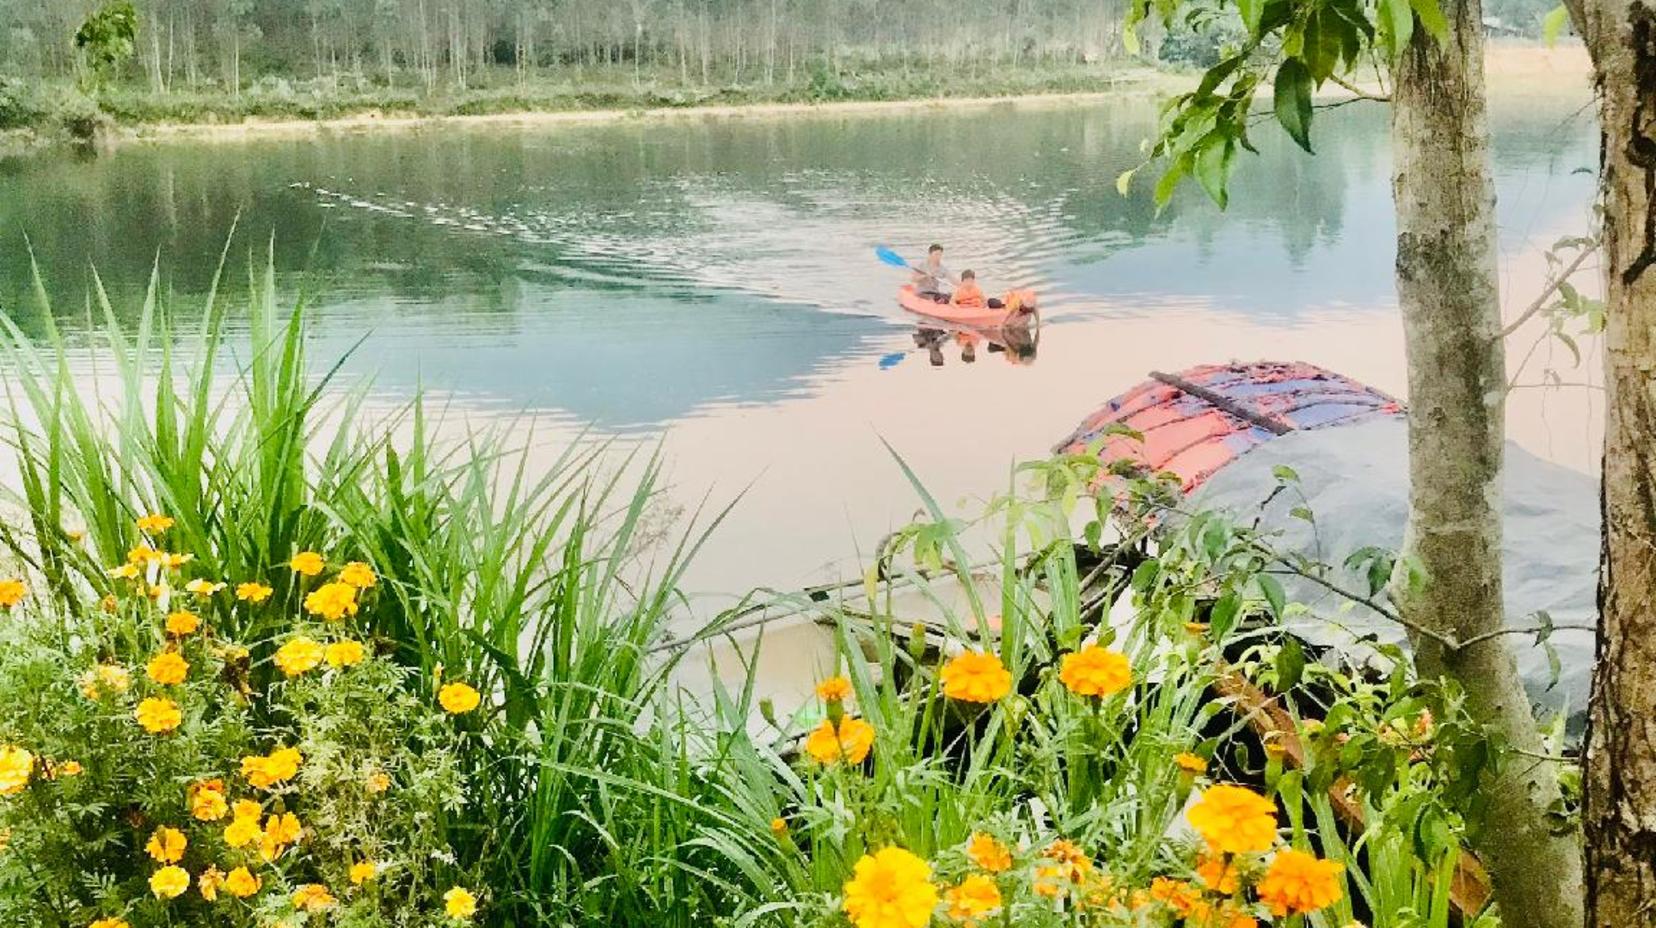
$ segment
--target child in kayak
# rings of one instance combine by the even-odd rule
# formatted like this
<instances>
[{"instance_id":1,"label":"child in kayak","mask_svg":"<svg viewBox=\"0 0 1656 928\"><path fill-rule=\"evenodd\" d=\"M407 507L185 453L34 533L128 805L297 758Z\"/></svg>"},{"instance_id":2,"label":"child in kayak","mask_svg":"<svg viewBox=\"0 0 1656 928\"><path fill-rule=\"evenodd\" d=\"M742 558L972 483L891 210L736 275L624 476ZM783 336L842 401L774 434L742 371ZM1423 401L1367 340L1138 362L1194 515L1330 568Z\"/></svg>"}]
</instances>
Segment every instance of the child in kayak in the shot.
<instances>
[{"instance_id":1,"label":"child in kayak","mask_svg":"<svg viewBox=\"0 0 1656 928\"><path fill-rule=\"evenodd\" d=\"M976 280L974 270L968 269L962 271L958 288L954 292L952 300L953 305L972 308L980 308L986 305L983 293Z\"/></svg>"},{"instance_id":2,"label":"child in kayak","mask_svg":"<svg viewBox=\"0 0 1656 928\"><path fill-rule=\"evenodd\" d=\"M932 244L928 250L927 257L920 266L913 268L913 283L916 291L919 295L930 298L939 303L949 302L946 284L954 282L954 276L942 265L943 249L942 244Z\"/></svg>"}]
</instances>

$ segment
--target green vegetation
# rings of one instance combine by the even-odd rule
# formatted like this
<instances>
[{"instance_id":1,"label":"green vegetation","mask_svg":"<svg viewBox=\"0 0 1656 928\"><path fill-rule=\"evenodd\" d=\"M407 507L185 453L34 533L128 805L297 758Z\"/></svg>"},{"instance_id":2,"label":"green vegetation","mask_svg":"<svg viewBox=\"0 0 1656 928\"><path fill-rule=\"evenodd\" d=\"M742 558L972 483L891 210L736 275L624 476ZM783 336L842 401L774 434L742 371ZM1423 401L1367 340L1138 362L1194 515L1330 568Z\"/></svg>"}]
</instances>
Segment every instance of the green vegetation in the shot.
<instances>
[{"instance_id":1,"label":"green vegetation","mask_svg":"<svg viewBox=\"0 0 1656 928\"><path fill-rule=\"evenodd\" d=\"M14 384L8 439L21 463L17 504L29 517L0 534L20 579L0 584L0 696L10 704L0 726L0 909L52 928L299 924L845 925L910 928L993 917L1021 925L1253 928L1259 924L1447 928L1461 835L1478 817L1474 785L1494 755L1450 688L1415 681L1395 650L1366 667L1314 663L1276 628L1286 610L1265 539L1243 524L1206 514L1168 524L1167 489L1152 477L1131 477L1121 512L1090 454L1021 468L1018 491L976 517L1001 539L994 591L933 615L930 635L904 637L915 618L885 598L797 605L838 630L818 698L803 706L756 705L749 688L689 695L672 683L675 663L695 651L668 631L683 616L675 585L700 535L667 545L646 531L656 466L574 450L542 473L500 436L443 441L423 404L377 414L305 360L305 306L279 318L269 267L251 274L246 326L212 295L194 333L175 332L154 287L130 326L98 295L106 369L93 381L64 337L8 331L3 347ZM929 514L887 552L897 579L924 591L971 579L962 528L914 482ZM298 821L278 854L229 840L223 820L196 815L194 786L214 780ZM1214 689L1224 679L1271 692L1291 722L1263 741ZM1071 543L1069 516L1079 505L1127 533L1117 550ZM252 892L200 896L201 878L242 866L258 881ZM145 847L163 826L188 837L176 861ZM182 717L155 725L142 699L176 700ZM326 660L323 644L362 643L362 659ZM1101 621L1120 594L1134 607L1125 625ZM296 770L257 758L297 745ZM112 666L128 685L98 688ZM352 866L385 865L358 883ZM174 624L183 603L201 623ZM722 619L695 637L722 637Z\"/></svg>"}]
</instances>

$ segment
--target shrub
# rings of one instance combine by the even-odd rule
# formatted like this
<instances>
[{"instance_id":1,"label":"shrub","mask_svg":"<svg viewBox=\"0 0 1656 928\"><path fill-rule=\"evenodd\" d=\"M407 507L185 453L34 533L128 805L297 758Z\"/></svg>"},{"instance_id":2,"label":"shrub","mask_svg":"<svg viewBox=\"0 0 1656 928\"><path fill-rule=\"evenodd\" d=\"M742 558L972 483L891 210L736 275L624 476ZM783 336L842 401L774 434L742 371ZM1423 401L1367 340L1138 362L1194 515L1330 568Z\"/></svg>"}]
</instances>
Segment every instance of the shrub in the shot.
<instances>
[{"instance_id":1,"label":"shrub","mask_svg":"<svg viewBox=\"0 0 1656 928\"><path fill-rule=\"evenodd\" d=\"M215 598L249 611L268 608L266 581L328 590L321 577L244 578L241 589L193 573L193 563L159 549L166 533L157 529L116 569L119 590L100 601L91 594L35 596L8 616L0 630L0 701L14 708L0 722L0 752L13 752L13 794L0 800L0 831L11 838L0 860L0 923L81 927L101 918L123 918L137 928L174 924L267 925L304 912L305 905L333 910L341 923L365 926L427 925L441 916L444 890L471 884L449 861L447 815L463 808L465 789L458 762L461 726L437 705L435 688L378 654L363 617L301 619L272 641L237 641L200 616Z\"/></svg>"},{"instance_id":2,"label":"shrub","mask_svg":"<svg viewBox=\"0 0 1656 928\"><path fill-rule=\"evenodd\" d=\"M31 127L37 125L46 113L46 107L30 83L17 78L0 75L0 129Z\"/></svg>"}]
</instances>

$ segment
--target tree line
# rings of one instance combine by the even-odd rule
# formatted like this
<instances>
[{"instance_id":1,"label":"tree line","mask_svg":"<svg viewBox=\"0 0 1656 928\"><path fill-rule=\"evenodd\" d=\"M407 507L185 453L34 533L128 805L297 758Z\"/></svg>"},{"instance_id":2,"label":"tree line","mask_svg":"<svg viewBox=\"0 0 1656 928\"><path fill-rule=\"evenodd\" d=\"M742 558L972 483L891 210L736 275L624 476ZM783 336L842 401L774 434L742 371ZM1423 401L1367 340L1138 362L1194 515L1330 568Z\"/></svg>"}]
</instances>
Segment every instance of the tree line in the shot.
<instances>
[{"instance_id":1,"label":"tree line","mask_svg":"<svg viewBox=\"0 0 1656 928\"><path fill-rule=\"evenodd\" d=\"M387 83L467 86L495 72L618 65L693 82L784 82L860 63L959 64L1100 61L1121 55L1125 0L814 0L134 0L138 35L131 75L159 93L177 88L240 87L265 75L296 79L349 75ZM0 0L0 70L47 77L72 74L78 61L71 36L100 0Z\"/></svg>"}]
</instances>

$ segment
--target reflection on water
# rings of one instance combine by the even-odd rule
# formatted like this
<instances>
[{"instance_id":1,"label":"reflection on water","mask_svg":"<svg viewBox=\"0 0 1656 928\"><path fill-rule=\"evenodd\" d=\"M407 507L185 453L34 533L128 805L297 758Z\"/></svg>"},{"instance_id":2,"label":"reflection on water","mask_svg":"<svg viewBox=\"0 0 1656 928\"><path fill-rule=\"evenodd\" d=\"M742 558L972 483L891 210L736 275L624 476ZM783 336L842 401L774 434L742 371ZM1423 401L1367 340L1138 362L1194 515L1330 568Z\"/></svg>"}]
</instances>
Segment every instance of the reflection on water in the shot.
<instances>
[{"instance_id":1,"label":"reflection on water","mask_svg":"<svg viewBox=\"0 0 1656 928\"><path fill-rule=\"evenodd\" d=\"M1351 106L1320 114L1318 156L1305 156L1274 132L1258 132L1263 157L1244 159L1227 214L1186 189L1158 216L1144 183L1125 199L1113 187L1156 122L1153 104L1123 103L581 126L451 128L355 137L132 147L95 162L52 156L0 164L0 305L27 329L42 324L28 290L26 232L66 326L84 319L90 263L128 311L157 257L176 312L187 316L208 284L227 229L240 217L231 271L270 243L285 287L309 290L323 359L370 336L348 367L390 398L432 388L475 417L544 413L576 433L650 440L664 432L682 500L747 491L695 578L707 588L802 584L846 573L858 550L912 513L912 500L880 439L887 439L946 501L1004 488L1011 460L1041 453L1098 403L1153 368L1263 356L1312 360L1398 393L1404 384L1391 276L1392 235L1386 114L1378 108ZM1522 306L1540 275L1534 250L1585 227L1592 188L1596 133L1576 100L1495 102L1494 153L1510 302ZM893 301L904 274L876 263L870 247L882 241L912 254L942 239L955 265L977 268L989 293L1022 286L1040 291L1042 323L1026 344L962 343L954 331L917 335ZM1591 462L1590 399L1529 390L1513 404L1513 434L1540 453L1582 468Z\"/></svg>"}]
</instances>

